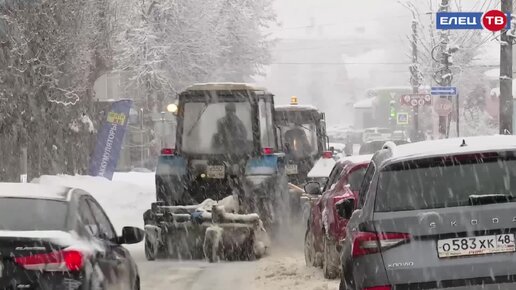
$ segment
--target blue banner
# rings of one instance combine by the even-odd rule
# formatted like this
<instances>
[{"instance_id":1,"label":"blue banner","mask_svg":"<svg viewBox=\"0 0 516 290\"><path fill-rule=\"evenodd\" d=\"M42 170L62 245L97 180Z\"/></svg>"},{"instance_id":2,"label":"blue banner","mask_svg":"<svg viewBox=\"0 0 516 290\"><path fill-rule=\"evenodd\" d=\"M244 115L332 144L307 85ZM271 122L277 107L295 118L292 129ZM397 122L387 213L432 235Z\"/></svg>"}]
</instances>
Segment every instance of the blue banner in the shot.
<instances>
[{"instance_id":1,"label":"blue banner","mask_svg":"<svg viewBox=\"0 0 516 290\"><path fill-rule=\"evenodd\" d=\"M91 176L101 176L111 180L115 171L116 167L122 147L123 141L129 118L129 114L132 104L132 100L122 100L113 103L111 109L107 114L101 129L98 134L94 153L91 159L89 172Z\"/></svg>"}]
</instances>

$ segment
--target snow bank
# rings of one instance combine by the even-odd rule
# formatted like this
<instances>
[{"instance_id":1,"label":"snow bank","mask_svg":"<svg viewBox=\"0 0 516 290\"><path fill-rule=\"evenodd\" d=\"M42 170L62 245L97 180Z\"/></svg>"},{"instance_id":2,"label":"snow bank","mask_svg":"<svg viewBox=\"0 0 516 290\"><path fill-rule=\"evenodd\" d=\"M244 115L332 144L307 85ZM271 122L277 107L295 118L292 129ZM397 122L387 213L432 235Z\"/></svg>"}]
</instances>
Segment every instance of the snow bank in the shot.
<instances>
[{"instance_id":1,"label":"snow bank","mask_svg":"<svg viewBox=\"0 0 516 290\"><path fill-rule=\"evenodd\" d=\"M115 173L113 182L101 177L60 175L58 176L42 176L38 179L34 180L33 183L56 185L79 188L89 192L100 204L106 212L114 226L116 231L120 235L124 226L135 226L143 229L143 213L150 208L151 203L155 201L155 192L154 173L139 173L132 172L128 173Z\"/></svg>"}]
</instances>

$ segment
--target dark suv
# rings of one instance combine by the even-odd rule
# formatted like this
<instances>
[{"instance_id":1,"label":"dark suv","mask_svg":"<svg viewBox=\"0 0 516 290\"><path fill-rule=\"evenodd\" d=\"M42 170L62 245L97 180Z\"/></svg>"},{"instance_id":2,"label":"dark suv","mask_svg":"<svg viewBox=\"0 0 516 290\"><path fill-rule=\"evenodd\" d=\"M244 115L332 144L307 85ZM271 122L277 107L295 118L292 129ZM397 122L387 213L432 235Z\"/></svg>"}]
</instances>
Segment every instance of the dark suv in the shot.
<instances>
[{"instance_id":1,"label":"dark suv","mask_svg":"<svg viewBox=\"0 0 516 290\"><path fill-rule=\"evenodd\" d=\"M515 244L516 222L516 136L485 136L422 142L398 146L390 142L375 154L364 177L356 211L353 202L342 203L338 211L342 216L350 218L341 256L343 271L340 289L373 289L377 290L402 289L516 289Z\"/></svg>"}]
</instances>

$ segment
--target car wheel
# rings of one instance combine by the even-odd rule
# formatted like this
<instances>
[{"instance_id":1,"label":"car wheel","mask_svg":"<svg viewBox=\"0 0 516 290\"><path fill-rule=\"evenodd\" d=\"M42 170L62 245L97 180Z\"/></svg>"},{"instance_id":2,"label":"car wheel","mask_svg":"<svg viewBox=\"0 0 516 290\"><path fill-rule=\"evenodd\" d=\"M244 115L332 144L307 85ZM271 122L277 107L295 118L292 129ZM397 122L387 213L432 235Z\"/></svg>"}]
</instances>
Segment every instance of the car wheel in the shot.
<instances>
[{"instance_id":1,"label":"car wheel","mask_svg":"<svg viewBox=\"0 0 516 290\"><path fill-rule=\"evenodd\" d=\"M312 232L311 234L310 226L308 226L305 235L304 251L305 259L306 266L311 267L312 267L316 266L315 262L315 258L314 239Z\"/></svg>"},{"instance_id":2,"label":"car wheel","mask_svg":"<svg viewBox=\"0 0 516 290\"><path fill-rule=\"evenodd\" d=\"M338 258L338 253L336 249L336 243L325 235L324 238L324 247L323 270L323 274L326 279L334 279L338 277L339 273L339 267L337 262Z\"/></svg>"},{"instance_id":3,"label":"car wheel","mask_svg":"<svg viewBox=\"0 0 516 290\"><path fill-rule=\"evenodd\" d=\"M136 277L135 284L133 288L133 290L140 290L140 278L138 277Z\"/></svg>"}]
</instances>

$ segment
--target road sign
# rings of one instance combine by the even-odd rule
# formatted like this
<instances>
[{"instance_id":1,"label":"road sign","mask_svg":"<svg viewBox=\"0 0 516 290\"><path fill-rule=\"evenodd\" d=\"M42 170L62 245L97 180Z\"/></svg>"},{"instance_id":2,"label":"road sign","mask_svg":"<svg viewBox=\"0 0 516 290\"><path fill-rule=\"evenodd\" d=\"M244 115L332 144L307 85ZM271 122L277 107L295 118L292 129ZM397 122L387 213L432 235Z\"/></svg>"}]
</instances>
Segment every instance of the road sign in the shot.
<instances>
[{"instance_id":1,"label":"road sign","mask_svg":"<svg viewBox=\"0 0 516 290\"><path fill-rule=\"evenodd\" d=\"M415 107L429 105L433 104L432 103L432 96L428 94L407 94L400 97L400 103L403 105Z\"/></svg>"},{"instance_id":2,"label":"road sign","mask_svg":"<svg viewBox=\"0 0 516 290\"><path fill-rule=\"evenodd\" d=\"M400 125L407 125L408 123L408 113L397 113L397 124Z\"/></svg>"},{"instance_id":3,"label":"road sign","mask_svg":"<svg viewBox=\"0 0 516 290\"><path fill-rule=\"evenodd\" d=\"M449 100L444 98L440 98L435 101L434 108L436 112L439 116L447 116L452 112L453 106L452 102Z\"/></svg>"},{"instance_id":4,"label":"road sign","mask_svg":"<svg viewBox=\"0 0 516 290\"><path fill-rule=\"evenodd\" d=\"M456 96L457 94L457 88L455 87L432 87L431 89L431 93L432 95L449 96Z\"/></svg>"}]
</instances>

